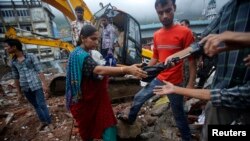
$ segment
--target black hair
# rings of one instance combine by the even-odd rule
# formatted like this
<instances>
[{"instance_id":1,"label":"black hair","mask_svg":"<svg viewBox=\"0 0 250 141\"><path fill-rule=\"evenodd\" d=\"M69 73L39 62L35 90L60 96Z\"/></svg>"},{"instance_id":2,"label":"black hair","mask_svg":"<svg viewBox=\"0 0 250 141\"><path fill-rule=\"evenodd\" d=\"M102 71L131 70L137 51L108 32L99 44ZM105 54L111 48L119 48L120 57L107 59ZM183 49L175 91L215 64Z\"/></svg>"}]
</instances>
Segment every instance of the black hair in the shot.
<instances>
[{"instance_id":1,"label":"black hair","mask_svg":"<svg viewBox=\"0 0 250 141\"><path fill-rule=\"evenodd\" d=\"M12 47L15 46L17 50L21 51L22 52L23 52L22 47L22 43L17 39L8 39L10 38L6 39L5 38L4 43L6 43L10 46Z\"/></svg>"},{"instance_id":2,"label":"black hair","mask_svg":"<svg viewBox=\"0 0 250 141\"><path fill-rule=\"evenodd\" d=\"M167 5L168 1L169 0L156 0L155 3L155 8L159 5L163 6ZM173 4L174 6L176 1L176 0L171 0Z\"/></svg>"},{"instance_id":3,"label":"black hair","mask_svg":"<svg viewBox=\"0 0 250 141\"><path fill-rule=\"evenodd\" d=\"M90 36L94 34L97 30L94 26L90 25L87 25L83 26L80 33L80 37L77 43L77 45L80 45L81 43L81 37L84 37L85 38Z\"/></svg>"},{"instance_id":4,"label":"black hair","mask_svg":"<svg viewBox=\"0 0 250 141\"><path fill-rule=\"evenodd\" d=\"M80 6L76 6L75 9L75 11L80 11L84 12L84 9Z\"/></svg>"},{"instance_id":5,"label":"black hair","mask_svg":"<svg viewBox=\"0 0 250 141\"><path fill-rule=\"evenodd\" d=\"M86 25L82 27L80 34L81 36L86 37L93 35L97 30L94 26L90 25Z\"/></svg>"},{"instance_id":6,"label":"black hair","mask_svg":"<svg viewBox=\"0 0 250 141\"><path fill-rule=\"evenodd\" d=\"M190 21L187 19L183 19L179 22L182 23L180 22L185 22L189 27L190 25Z\"/></svg>"},{"instance_id":7,"label":"black hair","mask_svg":"<svg viewBox=\"0 0 250 141\"><path fill-rule=\"evenodd\" d=\"M104 14L99 18L104 19L106 19L109 23L111 19L105 14Z\"/></svg>"}]
</instances>

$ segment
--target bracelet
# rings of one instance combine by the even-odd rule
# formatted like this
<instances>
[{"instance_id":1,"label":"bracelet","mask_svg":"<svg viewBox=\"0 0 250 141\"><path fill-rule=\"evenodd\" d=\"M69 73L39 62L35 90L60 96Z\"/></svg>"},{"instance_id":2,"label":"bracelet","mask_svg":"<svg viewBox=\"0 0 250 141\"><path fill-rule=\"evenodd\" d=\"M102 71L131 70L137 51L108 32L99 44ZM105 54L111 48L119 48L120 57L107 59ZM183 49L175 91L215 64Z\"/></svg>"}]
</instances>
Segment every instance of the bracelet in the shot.
<instances>
[{"instance_id":1,"label":"bracelet","mask_svg":"<svg viewBox=\"0 0 250 141\"><path fill-rule=\"evenodd\" d=\"M123 75L124 73L123 67L120 67L120 69L122 73Z\"/></svg>"}]
</instances>

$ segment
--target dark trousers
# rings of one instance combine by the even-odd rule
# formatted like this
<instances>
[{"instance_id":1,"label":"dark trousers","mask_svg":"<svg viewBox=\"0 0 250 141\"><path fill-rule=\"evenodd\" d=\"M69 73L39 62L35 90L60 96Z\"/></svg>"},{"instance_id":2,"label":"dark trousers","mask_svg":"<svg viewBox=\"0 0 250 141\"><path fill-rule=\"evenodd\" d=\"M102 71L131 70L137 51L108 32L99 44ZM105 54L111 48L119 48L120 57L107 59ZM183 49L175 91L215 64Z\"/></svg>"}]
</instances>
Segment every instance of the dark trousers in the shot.
<instances>
[{"instance_id":1,"label":"dark trousers","mask_svg":"<svg viewBox=\"0 0 250 141\"><path fill-rule=\"evenodd\" d=\"M30 102L35 109L36 112L41 122L48 124L52 123L51 122L51 119L49 113L48 106L47 108L46 102L44 96L43 90L41 89L37 89L39 90L32 91L29 89L28 91L24 91L24 94L29 102Z\"/></svg>"}]
</instances>

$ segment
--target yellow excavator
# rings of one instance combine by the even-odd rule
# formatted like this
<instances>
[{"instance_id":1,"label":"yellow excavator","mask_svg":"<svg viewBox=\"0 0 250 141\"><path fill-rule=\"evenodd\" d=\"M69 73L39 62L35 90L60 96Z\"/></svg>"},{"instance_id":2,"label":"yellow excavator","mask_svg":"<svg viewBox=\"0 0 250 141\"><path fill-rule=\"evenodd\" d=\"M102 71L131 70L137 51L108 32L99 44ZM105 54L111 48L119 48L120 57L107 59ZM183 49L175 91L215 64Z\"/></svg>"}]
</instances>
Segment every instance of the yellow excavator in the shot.
<instances>
[{"instance_id":1,"label":"yellow excavator","mask_svg":"<svg viewBox=\"0 0 250 141\"><path fill-rule=\"evenodd\" d=\"M51 38L44 38L40 39L32 37L18 36L17 31L19 29L13 28L15 27L10 27L5 34L5 38L14 38L19 39L22 43L27 44L39 45L43 46L47 46L57 48L64 49L70 52L71 51L74 49L74 46L71 44L67 42L63 41L59 39ZM80 0L41 0L46 3L47 3L56 8L69 18L72 21L76 19L76 16L74 12L74 8L77 6L82 6L84 9L84 19L89 20L93 20L93 15L87 6L84 1ZM31 31L31 34L36 34L37 36L37 33L32 33Z\"/></svg>"},{"instance_id":2,"label":"yellow excavator","mask_svg":"<svg viewBox=\"0 0 250 141\"><path fill-rule=\"evenodd\" d=\"M100 26L100 17L104 14L108 15L112 19L112 23L116 26L119 32L119 41L120 39L119 46L120 48L116 50L117 56L120 64L130 65L136 63L142 63L142 57L148 59L152 57L152 51L147 49L141 48L141 35L140 26L136 19L135 20L132 16L125 12L118 10L109 4L104 7L93 15L83 0L41 0L47 3L61 11L65 15L72 21L75 20L76 16L74 12L75 7L81 5L84 9L84 19L89 20L96 23L98 29ZM27 44L46 46L64 49L71 52L75 47L71 44L62 40L53 38L44 38L40 39L36 38L22 36L18 36L16 29L11 26L5 34L5 38L15 38L19 39L22 43Z\"/></svg>"},{"instance_id":3,"label":"yellow excavator","mask_svg":"<svg viewBox=\"0 0 250 141\"><path fill-rule=\"evenodd\" d=\"M92 13L84 1L85 0L41 0L44 2L49 4L54 7L60 11L65 15L72 21L73 21L77 18L76 17L74 10L77 6L79 6L83 7L84 11L84 16L83 14L84 19L91 21L95 20L94 19L94 18Z\"/></svg>"},{"instance_id":4,"label":"yellow excavator","mask_svg":"<svg viewBox=\"0 0 250 141\"><path fill-rule=\"evenodd\" d=\"M115 50L119 64L129 65L142 62L142 59L148 59L152 57L152 51L145 49L141 48L141 33L140 26L137 20L127 13L123 11L119 10L115 8L110 4L107 5L93 15L83 0L41 0L47 3L61 11L65 15L72 21L76 18L74 11L74 7L81 5L84 9L84 19L91 20L89 21L95 22L96 27L99 29L100 27L100 17L104 14L109 16L113 25L116 27L119 32L118 42L119 46ZM16 28L10 28L5 34L5 38L15 38L19 39L22 43L53 47L57 48L64 49L70 52L74 49L73 45L60 39L48 38L39 39L30 37L18 36ZM117 77L110 81L110 85L120 85L112 87L114 89L110 89L111 96L114 100L118 92L121 95L131 94L132 95L140 89L139 81L129 78L121 78ZM61 74L54 77L53 78L50 83L50 91L54 94L63 93L64 89L61 89L65 82L65 74ZM128 92L128 85L130 88ZM116 90L115 88L120 88ZM136 85L133 84L136 83Z\"/></svg>"},{"instance_id":5,"label":"yellow excavator","mask_svg":"<svg viewBox=\"0 0 250 141\"><path fill-rule=\"evenodd\" d=\"M74 48L75 47L71 44L67 42L63 41L59 39L51 38L53 39L47 38L40 39L32 37L18 36L17 31L18 29L13 28L15 27L10 27L6 33L5 34L5 38L11 38L18 39L24 44L31 44L36 45L47 46L51 47L64 49L68 51L72 51Z\"/></svg>"}]
</instances>

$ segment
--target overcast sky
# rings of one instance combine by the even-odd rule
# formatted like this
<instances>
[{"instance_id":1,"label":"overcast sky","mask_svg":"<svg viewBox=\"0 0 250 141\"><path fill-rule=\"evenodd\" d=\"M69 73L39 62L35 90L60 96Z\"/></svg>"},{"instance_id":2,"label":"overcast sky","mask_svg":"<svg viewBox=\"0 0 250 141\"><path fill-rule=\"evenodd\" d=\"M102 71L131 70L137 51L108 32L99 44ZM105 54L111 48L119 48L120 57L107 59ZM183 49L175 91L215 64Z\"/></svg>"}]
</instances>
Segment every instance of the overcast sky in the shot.
<instances>
[{"instance_id":1,"label":"overcast sky","mask_svg":"<svg viewBox=\"0 0 250 141\"><path fill-rule=\"evenodd\" d=\"M155 0L84 0L84 1L88 6L92 12L93 13L97 12L100 8L99 3L101 2L105 5L109 3L121 10L126 12L130 14L134 17L141 23L149 23L158 22L158 18L154 8L154 4ZM189 19L193 19L198 20L196 19L201 19L203 10L207 7L207 5L210 0L176 0L177 10L175 14L176 19L181 19L185 18ZM217 4L217 11L229 0L216 0ZM55 14L57 16L62 16L62 14ZM59 12L55 10L54 10L57 13Z\"/></svg>"}]
</instances>

